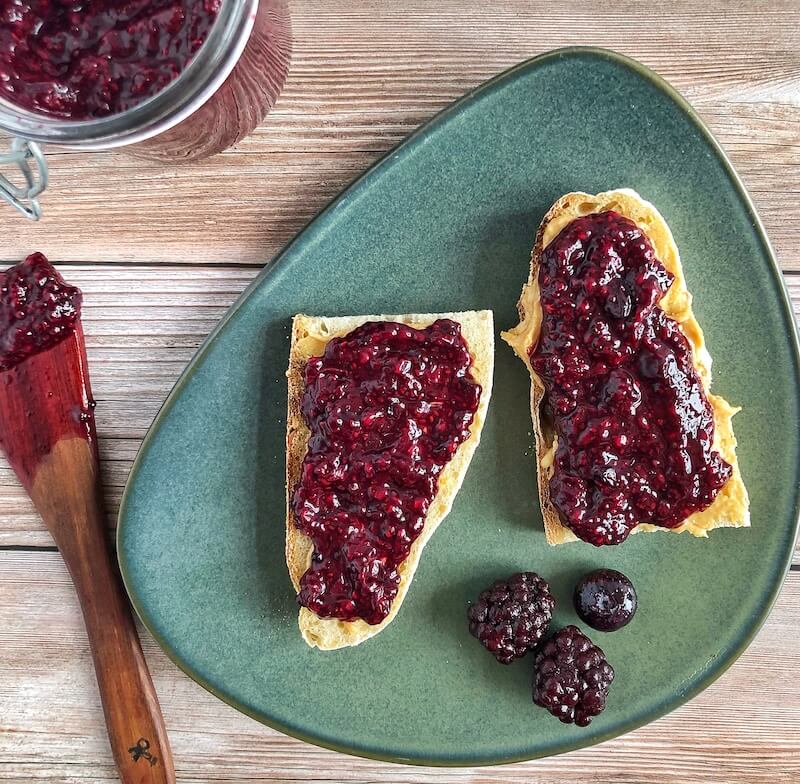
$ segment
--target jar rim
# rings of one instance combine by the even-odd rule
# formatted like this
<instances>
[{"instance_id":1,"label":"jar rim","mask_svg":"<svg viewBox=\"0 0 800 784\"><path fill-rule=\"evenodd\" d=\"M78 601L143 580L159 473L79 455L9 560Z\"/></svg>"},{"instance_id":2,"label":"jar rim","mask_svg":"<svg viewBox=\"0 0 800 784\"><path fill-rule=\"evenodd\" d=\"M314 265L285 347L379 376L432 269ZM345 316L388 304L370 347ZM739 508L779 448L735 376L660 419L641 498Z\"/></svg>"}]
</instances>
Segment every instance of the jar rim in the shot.
<instances>
[{"instance_id":1,"label":"jar rim","mask_svg":"<svg viewBox=\"0 0 800 784\"><path fill-rule=\"evenodd\" d=\"M122 112L104 117L85 120L67 120L29 111L17 106L5 98L0 98L0 129L23 138L41 143L50 143L86 150L107 149L143 141L166 131L199 109L219 88L240 58L254 25L259 0L222 0L219 12L206 40L192 59L176 78L155 95Z\"/></svg>"}]
</instances>

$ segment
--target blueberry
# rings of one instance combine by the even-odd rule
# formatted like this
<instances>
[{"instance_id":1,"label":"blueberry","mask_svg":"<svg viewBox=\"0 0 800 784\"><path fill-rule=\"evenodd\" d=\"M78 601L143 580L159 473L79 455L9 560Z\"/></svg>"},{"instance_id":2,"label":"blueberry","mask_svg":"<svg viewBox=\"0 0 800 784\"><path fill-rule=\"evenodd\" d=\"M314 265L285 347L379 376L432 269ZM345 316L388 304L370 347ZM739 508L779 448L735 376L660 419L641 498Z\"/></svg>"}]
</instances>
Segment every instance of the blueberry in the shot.
<instances>
[{"instance_id":1,"label":"blueberry","mask_svg":"<svg viewBox=\"0 0 800 784\"><path fill-rule=\"evenodd\" d=\"M587 574L576 585L573 598L576 611L580 618L594 629L607 632L618 630L630 622L637 610L637 596L633 584L623 573L609 569L598 569Z\"/></svg>"}]
</instances>

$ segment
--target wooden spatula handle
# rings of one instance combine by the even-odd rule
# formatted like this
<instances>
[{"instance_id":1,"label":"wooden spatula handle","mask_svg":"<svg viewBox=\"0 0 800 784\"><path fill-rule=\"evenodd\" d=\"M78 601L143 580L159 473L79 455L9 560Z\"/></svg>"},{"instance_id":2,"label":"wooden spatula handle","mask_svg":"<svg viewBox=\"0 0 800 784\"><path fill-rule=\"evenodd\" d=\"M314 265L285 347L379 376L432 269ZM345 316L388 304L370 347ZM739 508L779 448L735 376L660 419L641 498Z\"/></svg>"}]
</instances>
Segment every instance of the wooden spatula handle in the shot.
<instances>
[{"instance_id":1,"label":"wooden spatula handle","mask_svg":"<svg viewBox=\"0 0 800 784\"><path fill-rule=\"evenodd\" d=\"M164 723L155 691L143 655L131 613L126 601L121 580L108 546L99 497L97 460L93 448L83 439L68 439L59 442L38 470L30 494L58 545L76 587L88 634L112 750L123 784L172 784L175 780L174 766ZM57 483L58 495L49 491Z\"/></svg>"},{"instance_id":2,"label":"wooden spatula handle","mask_svg":"<svg viewBox=\"0 0 800 784\"><path fill-rule=\"evenodd\" d=\"M97 552L84 561L88 568L70 569L78 591L92 653L110 741L116 764L123 784L169 784L175 781L174 766L162 714L130 611L123 600L120 579L106 552L104 558Z\"/></svg>"}]
</instances>

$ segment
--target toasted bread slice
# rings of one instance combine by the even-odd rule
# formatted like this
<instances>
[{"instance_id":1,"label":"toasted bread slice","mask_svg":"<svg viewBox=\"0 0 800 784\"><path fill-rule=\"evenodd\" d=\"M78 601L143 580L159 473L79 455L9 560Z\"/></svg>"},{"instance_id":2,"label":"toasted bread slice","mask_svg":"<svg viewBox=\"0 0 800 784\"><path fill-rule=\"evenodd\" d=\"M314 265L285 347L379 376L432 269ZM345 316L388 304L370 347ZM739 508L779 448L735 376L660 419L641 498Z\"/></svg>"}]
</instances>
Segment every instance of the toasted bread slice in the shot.
<instances>
[{"instance_id":1,"label":"toasted bread slice","mask_svg":"<svg viewBox=\"0 0 800 784\"><path fill-rule=\"evenodd\" d=\"M733 473L710 506L689 516L679 527L669 529L642 522L633 531L671 530L677 532L688 531L697 537L706 537L709 531L718 527L741 527L749 525L749 502L735 454L736 442L731 419L740 409L733 407L721 397L710 394L712 360L706 348L702 331L692 311L692 298L687 288L677 247L667 223L655 207L629 188L592 195L581 192L569 193L558 200L550 209L540 224L532 253L529 280L524 286L518 305L520 325L500 334L528 367L531 378L531 412L535 435L539 493L547 541L552 545L578 540L575 534L563 525L549 497L549 481L552 476L557 437L542 419L541 406L545 391L541 380L531 367L528 352L538 339L542 318L538 280L538 270L543 249L574 219L588 214L613 210L635 222L648 236L660 261L674 277L674 282L659 304L666 314L677 322L692 347L694 364L713 410L715 426L714 447L733 468Z\"/></svg>"},{"instance_id":2,"label":"toasted bread slice","mask_svg":"<svg viewBox=\"0 0 800 784\"><path fill-rule=\"evenodd\" d=\"M412 546L408 557L399 567L400 585L389 614L380 624L370 625L362 620L346 621L320 617L305 607L299 609L299 625L303 638L310 646L328 650L357 645L382 631L398 613L415 572L425 545L450 510L479 441L492 390L494 353L494 335L493 316L491 310L439 314L383 315L329 318L298 315L293 319L288 378L286 559L289 572L295 590L299 591L301 577L309 567L313 550L312 540L296 528L291 504L292 496L299 479L302 464L306 451L309 431L300 413L300 402L304 390L303 373L308 358L322 354L328 341L347 334L360 325L372 321L394 321L423 329L442 317L458 322L472 358L471 372L474 379L482 388L478 409L473 419L470 437L462 443L440 474L437 493L429 509L423 530Z\"/></svg>"}]
</instances>

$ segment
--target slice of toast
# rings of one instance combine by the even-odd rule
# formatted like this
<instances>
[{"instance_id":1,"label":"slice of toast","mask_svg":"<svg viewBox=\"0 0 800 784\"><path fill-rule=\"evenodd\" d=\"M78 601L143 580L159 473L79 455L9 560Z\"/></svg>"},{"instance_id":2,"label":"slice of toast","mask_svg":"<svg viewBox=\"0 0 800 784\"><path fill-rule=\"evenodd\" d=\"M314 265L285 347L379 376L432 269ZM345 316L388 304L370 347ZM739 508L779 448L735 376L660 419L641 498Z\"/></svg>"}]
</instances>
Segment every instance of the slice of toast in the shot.
<instances>
[{"instance_id":1,"label":"slice of toast","mask_svg":"<svg viewBox=\"0 0 800 784\"><path fill-rule=\"evenodd\" d=\"M328 341L347 334L360 325L372 321L395 321L417 328L425 328L442 317L458 322L472 358L471 374L482 389L479 404L471 425L469 438L463 442L439 475L438 491L430 506L422 532L412 545L409 555L399 568L400 578L399 588L389 614L380 624L371 625L362 620L344 621L331 618L321 618L305 607L300 608L298 621L303 638L310 646L328 650L357 645L382 631L398 613L418 565L424 546L450 510L479 441L492 390L494 353L494 333L492 311L470 311L442 314L380 315L332 318L297 315L293 320L288 372L288 402L286 468L287 476L286 562L295 591L299 591L301 577L309 567L313 550L312 540L296 528L291 504L294 490L299 480L302 463L306 452L309 431L300 413L300 403L304 388L303 373L308 358L322 354Z\"/></svg>"},{"instance_id":2,"label":"slice of toast","mask_svg":"<svg viewBox=\"0 0 800 784\"><path fill-rule=\"evenodd\" d=\"M628 188L592 195L581 192L569 193L554 203L540 224L532 253L529 278L523 289L518 305L520 325L500 334L527 366L531 377L531 412L535 435L539 494L547 541L552 545L578 540L575 534L563 524L549 497L549 482L552 475L557 437L543 420L541 406L545 391L541 380L531 367L528 352L538 339L542 318L538 279L538 270L543 250L570 222L583 215L613 210L635 222L648 236L659 260L674 277L671 287L659 303L663 311L678 324L692 347L694 364L713 410L715 426L714 448L733 468L734 472L707 509L693 513L678 527L669 529L642 522L633 531L671 530L677 532L688 531L697 537L706 537L709 531L718 527L741 527L749 525L749 502L735 454L736 442L731 419L740 409L733 407L721 397L710 394L711 374L711 357L706 348L702 331L692 311L692 298L687 288L677 247L667 223L655 207Z\"/></svg>"}]
</instances>

